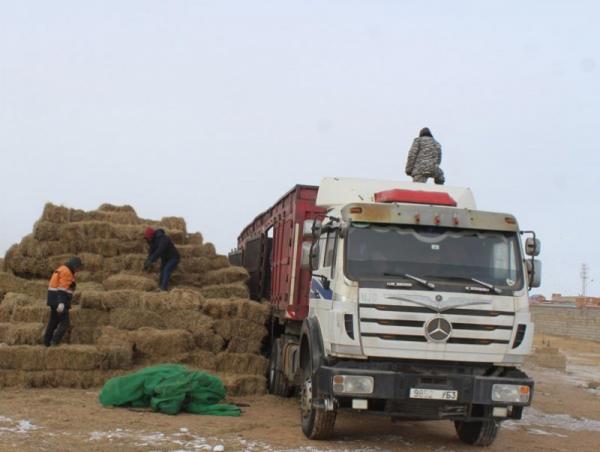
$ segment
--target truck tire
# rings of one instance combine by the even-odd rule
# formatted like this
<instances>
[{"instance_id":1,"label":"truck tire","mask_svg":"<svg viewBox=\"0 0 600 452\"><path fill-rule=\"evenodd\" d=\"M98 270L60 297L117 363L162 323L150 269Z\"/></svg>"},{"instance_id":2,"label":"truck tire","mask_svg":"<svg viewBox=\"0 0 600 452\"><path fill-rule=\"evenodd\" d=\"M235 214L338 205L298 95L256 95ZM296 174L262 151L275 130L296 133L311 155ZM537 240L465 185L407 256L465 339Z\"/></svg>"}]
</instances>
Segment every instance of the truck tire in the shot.
<instances>
[{"instance_id":1,"label":"truck tire","mask_svg":"<svg viewBox=\"0 0 600 452\"><path fill-rule=\"evenodd\" d=\"M473 421L469 422L463 421L454 421L455 428L460 440L468 444L483 447L491 445L494 441L496 437L500 427L499 423L492 419L484 421Z\"/></svg>"},{"instance_id":2,"label":"truck tire","mask_svg":"<svg viewBox=\"0 0 600 452\"><path fill-rule=\"evenodd\" d=\"M268 383L269 393L282 397L290 397L291 391L288 382L283 372L282 341L278 338L272 342L271 354L269 364Z\"/></svg>"},{"instance_id":3,"label":"truck tire","mask_svg":"<svg viewBox=\"0 0 600 452\"><path fill-rule=\"evenodd\" d=\"M301 389L301 399L300 406L302 431L308 439L319 440L323 440L328 439L332 436L335 424L337 412L335 409L328 411L323 408L317 408L312 405L312 400L313 394L318 393L317 388L313 388L312 377L312 360L309 356L306 362L302 363L302 369L303 383Z\"/></svg>"}]
</instances>

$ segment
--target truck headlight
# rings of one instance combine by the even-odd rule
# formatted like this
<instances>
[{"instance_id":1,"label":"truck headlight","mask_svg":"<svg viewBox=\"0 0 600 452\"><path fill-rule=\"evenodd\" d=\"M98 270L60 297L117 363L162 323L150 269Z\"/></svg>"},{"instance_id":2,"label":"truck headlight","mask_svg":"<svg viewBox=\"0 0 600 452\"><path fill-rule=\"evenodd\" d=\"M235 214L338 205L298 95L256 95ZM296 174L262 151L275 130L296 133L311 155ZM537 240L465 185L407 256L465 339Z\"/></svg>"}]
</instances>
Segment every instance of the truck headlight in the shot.
<instances>
[{"instance_id":1,"label":"truck headlight","mask_svg":"<svg viewBox=\"0 0 600 452\"><path fill-rule=\"evenodd\" d=\"M369 394L373 392L374 384L374 378L369 376L341 375L337 375L333 377L333 391L336 393L361 394Z\"/></svg>"},{"instance_id":2,"label":"truck headlight","mask_svg":"<svg viewBox=\"0 0 600 452\"><path fill-rule=\"evenodd\" d=\"M526 403L530 400L530 387L523 385L499 384L494 384L492 387L492 400L497 402Z\"/></svg>"}]
</instances>

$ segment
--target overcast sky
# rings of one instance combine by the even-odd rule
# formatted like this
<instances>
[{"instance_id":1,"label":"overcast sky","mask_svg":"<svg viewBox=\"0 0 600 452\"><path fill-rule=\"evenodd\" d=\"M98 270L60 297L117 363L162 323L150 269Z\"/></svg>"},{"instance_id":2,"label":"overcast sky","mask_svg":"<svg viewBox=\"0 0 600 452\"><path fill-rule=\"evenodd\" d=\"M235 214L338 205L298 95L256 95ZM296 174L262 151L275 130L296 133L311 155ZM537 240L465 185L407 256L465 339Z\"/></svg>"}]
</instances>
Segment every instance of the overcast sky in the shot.
<instances>
[{"instance_id":1,"label":"overcast sky","mask_svg":"<svg viewBox=\"0 0 600 452\"><path fill-rule=\"evenodd\" d=\"M237 234L254 217L296 183L317 184L324 175L406 180L404 165L409 146L420 128L428 125L443 147L443 165L449 185L472 187L480 209L515 213L523 229L536 229L543 243L543 294L581 292L580 265L588 262L594 280L587 290L600 295L600 165L598 133L600 129L600 4L595 1L267 1L143 1L0 1L0 204L1 208L0 253L30 232L46 201L89 210L104 202L132 204L142 217L185 216L190 231L198 230L223 253L235 246Z\"/></svg>"}]
</instances>

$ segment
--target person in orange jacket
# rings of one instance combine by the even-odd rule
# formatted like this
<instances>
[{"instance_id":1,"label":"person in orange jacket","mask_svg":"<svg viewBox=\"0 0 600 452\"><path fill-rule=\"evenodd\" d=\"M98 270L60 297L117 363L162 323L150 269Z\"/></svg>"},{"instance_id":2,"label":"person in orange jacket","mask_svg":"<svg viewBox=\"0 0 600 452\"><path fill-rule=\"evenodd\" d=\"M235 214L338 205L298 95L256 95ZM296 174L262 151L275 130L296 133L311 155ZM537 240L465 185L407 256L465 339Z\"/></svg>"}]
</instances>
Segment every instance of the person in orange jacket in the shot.
<instances>
[{"instance_id":1,"label":"person in orange jacket","mask_svg":"<svg viewBox=\"0 0 600 452\"><path fill-rule=\"evenodd\" d=\"M71 302L76 286L75 273L83 267L83 263L79 257L75 256L70 259L63 265L57 268L52 275L49 284L47 298L47 304L50 308L50 317L44 335L44 344L46 347L59 345L70 324L69 313Z\"/></svg>"}]
</instances>

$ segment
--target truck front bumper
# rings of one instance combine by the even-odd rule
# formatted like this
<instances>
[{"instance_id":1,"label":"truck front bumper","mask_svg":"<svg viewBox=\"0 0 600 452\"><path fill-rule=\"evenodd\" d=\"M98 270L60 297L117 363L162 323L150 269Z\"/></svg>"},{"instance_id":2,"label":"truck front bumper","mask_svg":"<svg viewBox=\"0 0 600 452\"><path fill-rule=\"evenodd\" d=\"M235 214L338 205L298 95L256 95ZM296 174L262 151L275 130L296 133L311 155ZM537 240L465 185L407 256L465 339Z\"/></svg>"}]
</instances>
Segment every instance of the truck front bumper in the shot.
<instances>
[{"instance_id":1,"label":"truck front bumper","mask_svg":"<svg viewBox=\"0 0 600 452\"><path fill-rule=\"evenodd\" d=\"M352 408L354 400L366 401L366 410L399 418L426 419L448 419L467 420L488 419L492 417L520 419L523 407L530 405L533 395L534 381L521 372L518 377L494 376L485 376L421 371L417 373L398 371L380 370L366 362L359 368L355 367L331 366L322 365L316 371L313 377L313 402L316 406L327 401L334 401L338 408ZM333 378L337 375L367 376L373 379L373 392L357 394L335 392L333 386ZM492 389L494 384L525 386L529 387L529 399L525 402L502 402L492 400ZM440 393L456 391L456 400L411 398L411 389L433 389Z\"/></svg>"}]
</instances>

